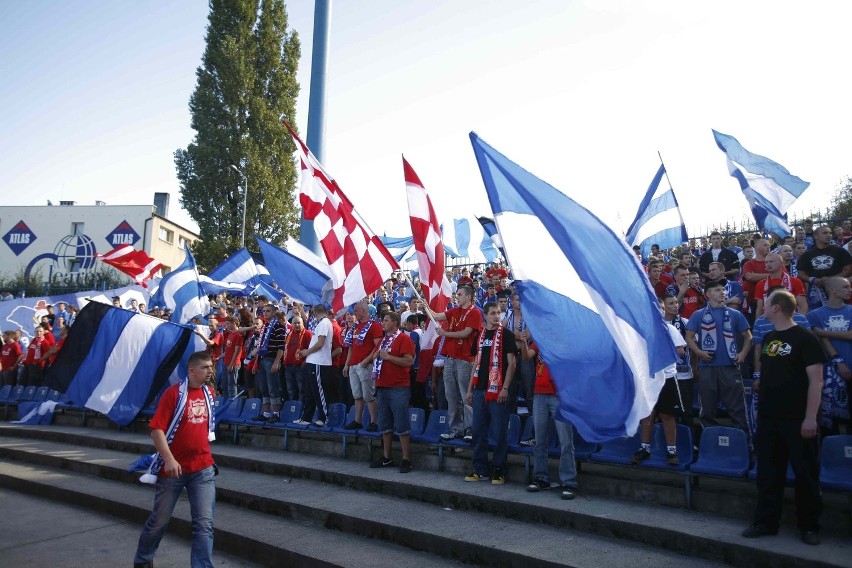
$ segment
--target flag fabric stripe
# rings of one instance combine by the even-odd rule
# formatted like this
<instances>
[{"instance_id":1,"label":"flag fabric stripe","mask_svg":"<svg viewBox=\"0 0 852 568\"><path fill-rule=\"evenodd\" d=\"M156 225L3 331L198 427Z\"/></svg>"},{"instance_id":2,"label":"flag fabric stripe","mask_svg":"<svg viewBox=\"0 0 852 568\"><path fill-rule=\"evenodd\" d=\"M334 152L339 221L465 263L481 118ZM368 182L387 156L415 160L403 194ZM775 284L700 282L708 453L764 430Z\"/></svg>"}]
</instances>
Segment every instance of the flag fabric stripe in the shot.
<instances>
[{"instance_id":1,"label":"flag fabric stripe","mask_svg":"<svg viewBox=\"0 0 852 568\"><path fill-rule=\"evenodd\" d=\"M665 167L661 163L638 208L636 217L627 231L626 240L632 246L639 245L643 258L647 257L650 252L652 244L658 244L661 249L673 248L686 242L688 238L685 226L672 188L666 189L661 183L665 173Z\"/></svg>"},{"instance_id":2,"label":"flag fabric stripe","mask_svg":"<svg viewBox=\"0 0 852 568\"><path fill-rule=\"evenodd\" d=\"M382 242L396 261L399 263L408 256L410 251L413 249L413 237L380 237Z\"/></svg>"},{"instance_id":3,"label":"flag fabric stripe","mask_svg":"<svg viewBox=\"0 0 852 568\"><path fill-rule=\"evenodd\" d=\"M254 260L245 248L241 248L226 259L206 275L212 280L223 282L244 284L249 283L254 284L256 279L260 274Z\"/></svg>"},{"instance_id":4,"label":"flag fabric stripe","mask_svg":"<svg viewBox=\"0 0 852 568\"><path fill-rule=\"evenodd\" d=\"M809 186L810 184L791 174L785 167L770 159L750 152L743 147L734 137L712 130L717 145L725 154L729 174L737 180L751 209L756 222L760 228L782 235L790 234L791 230L787 222L787 211Z\"/></svg>"},{"instance_id":5,"label":"flag fabric stripe","mask_svg":"<svg viewBox=\"0 0 852 568\"><path fill-rule=\"evenodd\" d=\"M587 441L602 441L635 433L639 420L649 414L665 381L653 375L676 361L674 348L650 285L632 251L597 217L551 186L521 168L471 133L471 141L520 296L524 317L557 386L562 416L573 424ZM619 285L612 286L612 274L619 274Z\"/></svg>"},{"instance_id":6,"label":"flag fabric stripe","mask_svg":"<svg viewBox=\"0 0 852 568\"><path fill-rule=\"evenodd\" d=\"M427 191L410 164L403 157L403 166L413 243L418 261L422 295L433 311L440 313L444 312L452 294L452 289L446 277L444 247L439 223ZM427 350L432 348L437 338L435 324L430 318L427 328L420 341L420 348Z\"/></svg>"},{"instance_id":7,"label":"flag fabric stripe","mask_svg":"<svg viewBox=\"0 0 852 568\"><path fill-rule=\"evenodd\" d=\"M163 385L163 389L168 386L176 384L184 379L188 377L188 361L190 356L194 353L200 351L206 351L207 347L203 340L196 333L190 333L189 338L178 363L171 372L167 380L167 384ZM209 327L202 325L195 325L194 330L199 333L209 334Z\"/></svg>"},{"instance_id":8,"label":"flag fabric stripe","mask_svg":"<svg viewBox=\"0 0 852 568\"><path fill-rule=\"evenodd\" d=\"M186 328L145 315L90 301L79 313L74 325L70 329L64 346L45 376L45 385L65 393L74 402L105 414L116 423L124 425L132 421L140 409L145 407L163 387L182 356L189 342L190 331Z\"/></svg>"},{"instance_id":9,"label":"flag fabric stripe","mask_svg":"<svg viewBox=\"0 0 852 568\"><path fill-rule=\"evenodd\" d=\"M291 298L307 305L315 305L323 302L323 292L330 289L330 281L327 264L324 272L313 265L322 262L313 253L301 245L302 251L297 247L293 247L293 242L288 242L288 246L300 251L298 255L282 249L267 241L256 237L267 267L284 292ZM307 262L313 256L313 260Z\"/></svg>"},{"instance_id":10,"label":"flag fabric stripe","mask_svg":"<svg viewBox=\"0 0 852 568\"><path fill-rule=\"evenodd\" d=\"M196 264L188 246L184 249L186 256L184 262L177 268L162 278L156 292L149 299L149 305L166 307L172 310L170 321L174 323L187 323L197 316L206 317L210 310L209 301L200 280Z\"/></svg>"},{"instance_id":11,"label":"flag fabric stripe","mask_svg":"<svg viewBox=\"0 0 852 568\"><path fill-rule=\"evenodd\" d=\"M130 245L122 245L103 255L96 255L101 261L111 266L133 278L136 283L144 285L147 280L152 276L152 274L161 268L162 264L150 257L143 251L137 250Z\"/></svg>"},{"instance_id":12,"label":"flag fabric stripe","mask_svg":"<svg viewBox=\"0 0 852 568\"><path fill-rule=\"evenodd\" d=\"M330 267L334 293L331 303L333 311L337 312L347 305L351 305L377 290L398 266L379 238L371 233L356 217L351 203L334 180L326 173L313 155L288 124L287 126L296 145L301 165L301 181L300 202L305 218L312 221L318 239Z\"/></svg>"}]
</instances>

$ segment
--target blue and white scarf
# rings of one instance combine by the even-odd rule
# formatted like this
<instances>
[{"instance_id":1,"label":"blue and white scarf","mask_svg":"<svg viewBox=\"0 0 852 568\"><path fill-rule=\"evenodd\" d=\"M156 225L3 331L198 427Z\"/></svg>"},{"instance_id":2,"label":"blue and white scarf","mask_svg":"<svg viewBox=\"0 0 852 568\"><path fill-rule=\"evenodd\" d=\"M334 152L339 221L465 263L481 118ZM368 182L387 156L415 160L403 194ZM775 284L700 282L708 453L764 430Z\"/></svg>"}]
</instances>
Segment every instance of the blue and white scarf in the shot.
<instances>
[{"instance_id":1,"label":"blue and white scarf","mask_svg":"<svg viewBox=\"0 0 852 568\"><path fill-rule=\"evenodd\" d=\"M171 445L186 410L186 406L188 398L188 379L184 379L180 384L178 392L178 397L173 416L166 432L165 432L167 443ZM140 482L150 484L155 484L164 462L158 451L153 456L152 462L148 469L140 478ZM208 441L215 441L215 419L213 411L213 400L209 390L205 384L202 388L207 409L208 419Z\"/></svg>"},{"instance_id":2,"label":"blue and white scarf","mask_svg":"<svg viewBox=\"0 0 852 568\"><path fill-rule=\"evenodd\" d=\"M717 327L709 306L704 309L701 321L701 349L705 351L710 351L714 352L718 350L717 339ZM723 334L723 338L725 342L725 348L731 360L736 360L737 354L737 347L731 324L730 312L730 308L724 308Z\"/></svg>"},{"instance_id":3,"label":"blue and white scarf","mask_svg":"<svg viewBox=\"0 0 852 568\"><path fill-rule=\"evenodd\" d=\"M389 350L393 342L401 332L398 328L395 333L391 335L385 335L379 347L379 350ZM375 358L372 377L376 381L380 375L384 360L378 356L378 353Z\"/></svg>"},{"instance_id":4,"label":"blue and white scarf","mask_svg":"<svg viewBox=\"0 0 852 568\"><path fill-rule=\"evenodd\" d=\"M362 345L370 328L372 327L372 320L366 320L368 321L358 323L350 327L345 336L343 343L344 346L351 346L354 340L358 345ZM355 334L357 329L357 335Z\"/></svg>"}]
</instances>

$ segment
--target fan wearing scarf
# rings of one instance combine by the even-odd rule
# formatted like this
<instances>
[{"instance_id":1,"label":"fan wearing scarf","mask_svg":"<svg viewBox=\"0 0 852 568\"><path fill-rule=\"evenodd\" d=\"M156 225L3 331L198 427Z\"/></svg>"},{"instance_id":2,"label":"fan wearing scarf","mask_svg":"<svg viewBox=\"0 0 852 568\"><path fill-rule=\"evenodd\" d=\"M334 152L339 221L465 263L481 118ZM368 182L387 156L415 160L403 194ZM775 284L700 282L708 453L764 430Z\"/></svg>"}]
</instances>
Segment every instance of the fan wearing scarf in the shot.
<instances>
[{"instance_id":1,"label":"fan wearing scarf","mask_svg":"<svg viewBox=\"0 0 852 568\"><path fill-rule=\"evenodd\" d=\"M808 312L808 304L805 290L803 284L799 278L790 275L785 269L783 259L780 254L772 253L766 256L765 262L766 270L768 277L755 285L756 314L759 315L763 314L763 308L764 300L768 295L769 288L776 286L781 286L785 289L793 294L796 299L797 308L797 312L805 316Z\"/></svg>"},{"instance_id":2,"label":"fan wearing scarf","mask_svg":"<svg viewBox=\"0 0 852 568\"><path fill-rule=\"evenodd\" d=\"M746 418L744 393L739 365L743 363L751 347L752 337L748 323L742 313L726 306L725 279L707 281L705 291L709 305L695 312L687 324L686 339L688 347L698 360L700 420L703 427L719 425L716 416L718 401L723 400L730 416L737 426L748 434L749 430ZM738 351L738 339L741 347Z\"/></svg>"},{"instance_id":3,"label":"fan wearing scarf","mask_svg":"<svg viewBox=\"0 0 852 568\"><path fill-rule=\"evenodd\" d=\"M370 468L394 467L395 463L391 456L393 433L398 433L402 454L400 473L407 473L411 472L410 451L410 428L409 411L410 389L410 369L414 363L415 347L411 338L400 330L400 315L394 311L383 314L382 327L385 334L377 349L372 371L376 384L378 407L378 426L382 434L383 456L370 463Z\"/></svg>"},{"instance_id":4,"label":"fan wearing scarf","mask_svg":"<svg viewBox=\"0 0 852 568\"><path fill-rule=\"evenodd\" d=\"M153 509L140 536L134 562L136 568L150 567L180 494L186 488L191 509L192 531L191 567L212 567L213 531L213 516L215 497L215 467L209 443L214 439L213 395L207 383L213 377L214 368L211 356L204 352L196 352L188 359L188 379L169 387L163 394L151 423L152 437L157 453L150 468L140 480L146 483L157 483Z\"/></svg>"},{"instance_id":5,"label":"fan wearing scarf","mask_svg":"<svg viewBox=\"0 0 852 568\"><path fill-rule=\"evenodd\" d=\"M479 338L475 353L475 361L465 401L473 407L472 452L473 472L465 477L465 481L488 480L488 433L493 426L496 437L496 442L491 462L491 483L497 485L504 484L505 478L503 470L506 462L508 425L509 418L507 401L511 383L515 372L517 348L514 334L500 325L500 312L497 304L489 302L485 304L486 326Z\"/></svg>"}]
</instances>

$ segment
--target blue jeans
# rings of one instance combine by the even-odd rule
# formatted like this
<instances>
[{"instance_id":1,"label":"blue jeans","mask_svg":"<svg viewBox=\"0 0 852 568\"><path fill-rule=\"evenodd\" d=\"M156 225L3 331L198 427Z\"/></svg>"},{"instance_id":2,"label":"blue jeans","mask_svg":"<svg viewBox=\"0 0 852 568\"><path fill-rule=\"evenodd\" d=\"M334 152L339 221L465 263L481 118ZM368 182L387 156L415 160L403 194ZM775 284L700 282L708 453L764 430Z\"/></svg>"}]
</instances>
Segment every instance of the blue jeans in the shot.
<instances>
[{"instance_id":1,"label":"blue jeans","mask_svg":"<svg viewBox=\"0 0 852 568\"><path fill-rule=\"evenodd\" d=\"M215 500L214 467L212 466L198 472L181 475L176 478L158 478L152 512L145 524L139 540L134 562L140 564L152 561L167 527L177 501L184 487L186 487L191 510L192 525L191 568L213 567L212 556L214 534L213 523Z\"/></svg>"},{"instance_id":2,"label":"blue jeans","mask_svg":"<svg viewBox=\"0 0 852 568\"><path fill-rule=\"evenodd\" d=\"M533 414L535 437L534 462L534 477L549 483L550 479L549 473L548 438L550 419L555 420L555 427L560 446L559 478L562 485L566 487L576 489L578 485L576 477L576 465L573 441L573 426L569 423L555 419L559 411L559 400L557 396L544 394L535 394L533 401Z\"/></svg>"},{"instance_id":3,"label":"blue jeans","mask_svg":"<svg viewBox=\"0 0 852 568\"><path fill-rule=\"evenodd\" d=\"M398 388L377 388L378 414L378 421L379 431L383 433L391 433L395 431L399 435L410 435L409 405L410 395L410 387L400 387Z\"/></svg>"},{"instance_id":4,"label":"blue jeans","mask_svg":"<svg viewBox=\"0 0 852 568\"><path fill-rule=\"evenodd\" d=\"M235 367L233 371L228 371L226 366L223 364L221 368L221 374L217 375L218 379L218 390L230 399L237 397L237 380L239 372L239 368Z\"/></svg>"},{"instance_id":5,"label":"blue jeans","mask_svg":"<svg viewBox=\"0 0 852 568\"><path fill-rule=\"evenodd\" d=\"M488 437L490 429L495 431L496 442L492 457L491 464L493 468L503 468L506 462L508 425L508 404L485 400L486 390L474 390L473 395L472 460L474 472L484 476L488 475Z\"/></svg>"},{"instance_id":6,"label":"blue jeans","mask_svg":"<svg viewBox=\"0 0 852 568\"><path fill-rule=\"evenodd\" d=\"M464 403L474 363L447 356L443 372L443 378L448 408L448 419L450 432L460 432L472 426L472 407Z\"/></svg>"},{"instance_id":7,"label":"blue jeans","mask_svg":"<svg viewBox=\"0 0 852 568\"><path fill-rule=\"evenodd\" d=\"M266 357L262 357L259 361L256 377L256 386L260 391L263 405L270 404L276 410L280 408L281 400L281 384L279 372L272 372L271 368L275 358Z\"/></svg>"},{"instance_id":8,"label":"blue jeans","mask_svg":"<svg viewBox=\"0 0 852 568\"><path fill-rule=\"evenodd\" d=\"M304 402L305 376L304 367L300 365L288 365L284 367L286 389L287 387L288 400L296 400Z\"/></svg>"}]
</instances>

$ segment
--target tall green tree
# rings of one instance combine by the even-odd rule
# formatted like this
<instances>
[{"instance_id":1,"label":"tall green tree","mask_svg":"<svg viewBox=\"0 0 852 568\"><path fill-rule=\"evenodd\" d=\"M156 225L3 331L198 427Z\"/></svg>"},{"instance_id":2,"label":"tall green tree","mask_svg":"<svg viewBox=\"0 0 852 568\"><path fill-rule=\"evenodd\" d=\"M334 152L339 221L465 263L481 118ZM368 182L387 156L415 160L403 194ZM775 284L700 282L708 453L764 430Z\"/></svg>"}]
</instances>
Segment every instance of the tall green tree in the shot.
<instances>
[{"instance_id":1,"label":"tall green tree","mask_svg":"<svg viewBox=\"0 0 852 568\"><path fill-rule=\"evenodd\" d=\"M831 202L831 206L828 213L828 220L834 220L839 223L840 220L852 218L852 177L848 176L839 183Z\"/></svg>"},{"instance_id":2,"label":"tall green tree","mask_svg":"<svg viewBox=\"0 0 852 568\"><path fill-rule=\"evenodd\" d=\"M244 179L229 166L236 165L248 178L246 226L246 247L256 249L254 234L276 243L297 234L299 215L294 193L298 176L292 156L294 147L282 119L294 124L295 105L299 90L296 74L300 51L300 43L296 32L287 28L287 15L283 0L210 0L205 52L196 73L197 83L189 102L195 138L186 148L175 151L175 161L180 187L181 204L199 225L201 240L192 250L202 271L209 270L238 248L242 233Z\"/></svg>"}]
</instances>

